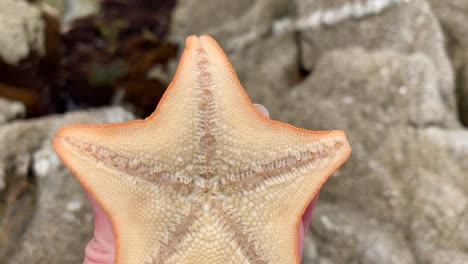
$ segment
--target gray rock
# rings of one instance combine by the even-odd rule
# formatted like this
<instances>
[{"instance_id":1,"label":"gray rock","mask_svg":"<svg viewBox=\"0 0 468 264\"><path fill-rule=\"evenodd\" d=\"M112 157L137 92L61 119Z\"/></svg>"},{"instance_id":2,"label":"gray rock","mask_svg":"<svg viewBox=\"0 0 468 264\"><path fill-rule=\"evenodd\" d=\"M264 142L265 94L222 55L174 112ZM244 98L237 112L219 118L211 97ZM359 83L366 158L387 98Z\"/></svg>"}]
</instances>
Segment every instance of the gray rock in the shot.
<instances>
[{"instance_id":1,"label":"gray rock","mask_svg":"<svg viewBox=\"0 0 468 264\"><path fill-rule=\"evenodd\" d=\"M405 238L403 233L396 231L394 226L390 225L385 225L373 218L349 207L345 207L341 205L322 203L315 212L319 216L315 218L313 231L317 240L326 242L324 243L318 243L321 260L325 254L325 259L332 260L332 263L345 263L378 264L416 263ZM339 247L333 248L328 245L332 244ZM355 254L359 251L359 255Z\"/></svg>"},{"instance_id":2,"label":"gray rock","mask_svg":"<svg viewBox=\"0 0 468 264\"><path fill-rule=\"evenodd\" d=\"M229 54L229 58L244 88L253 102L265 105L269 110L270 114L277 115L281 109L281 102L292 86L300 77L297 56L298 58L298 52L292 33L283 35L266 38L257 39L247 47Z\"/></svg>"},{"instance_id":3,"label":"gray rock","mask_svg":"<svg viewBox=\"0 0 468 264\"><path fill-rule=\"evenodd\" d=\"M20 102L0 97L0 125L7 123L18 118L24 117L26 113L25 106ZM2 184L0 182L0 190L1 188Z\"/></svg>"},{"instance_id":4,"label":"gray rock","mask_svg":"<svg viewBox=\"0 0 468 264\"><path fill-rule=\"evenodd\" d=\"M439 263L445 255L453 263L464 263L467 257L468 235L468 181L465 162L468 157L468 144L461 143L468 140L467 130L446 128L443 114L449 111L438 89L439 72L430 58L423 54L408 55L391 51L380 51L368 52L361 49L346 49L325 54L317 64L315 73L294 88L284 103L281 119L299 126L317 130L342 129L348 133L353 149L352 157L329 181L322 191L312 224L312 232L316 241L318 256L316 260L325 259L334 263Z\"/></svg>"},{"instance_id":5,"label":"gray rock","mask_svg":"<svg viewBox=\"0 0 468 264\"><path fill-rule=\"evenodd\" d=\"M19 63L21 59L25 58L32 52L36 52L40 55L45 55L45 23L41 9L26 1L20 0L15 1L11 0L0 0L0 60L8 64L15 65Z\"/></svg>"},{"instance_id":6,"label":"gray rock","mask_svg":"<svg viewBox=\"0 0 468 264\"><path fill-rule=\"evenodd\" d=\"M313 235L315 238L315 234L311 235L306 235L304 239L304 250L301 263L306 264L318 263L317 262L318 257L317 252L317 246L314 240Z\"/></svg>"},{"instance_id":7,"label":"gray rock","mask_svg":"<svg viewBox=\"0 0 468 264\"><path fill-rule=\"evenodd\" d=\"M179 0L172 17L171 29L170 37L175 40L180 41L184 41L186 36L193 34L207 34L213 31L219 31L218 28L226 27L225 25L236 21L244 14L245 14L252 4L252 0L243 0L234 2L228 1L203 0L195 2L188 0Z\"/></svg>"},{"instance_id":8,"label":"gray rock","mask_svg":"<svg viewBox=\"0 0 468 264\"><path fill-rule=\"evenodd\" d=\"M454 65L457 68L466 63L464 56L467 51L468 39L468 2L463 0L428 0L434 13L439 20L447 37L448 50L453 60Z\"/></svg>"},{"instance_id":9,"label":"gray rock","mask_svg":"<svg viewBox=\"0 0 468 264\"><path fill-rule=\"evenodd\" d=\"M291 13L293 1L277 0L260 0L256 1L248 0L234 1L236 2L227 1L203 0L195 2L188 0L180 0L172 18L173 23L170 32L171 39L182 43L187 35L195 34L199 35L208 34L214 37L225 49L229 51L241 49L257 39L266 36L271 28L273 21L279 17L285 16Z\"/></svg>"},{"instance_id":10,"label":"gray rock","mask_svg":"<svg viewBox=\"0 0 468 264\"><path fill-rule=\"evenodd\" d=\"M79 183L62 164L56 155L51 145L51 140L54 136L58 128L68 124L79 123L89 123L118 122L133 119L132 115L120 108L110 108L100 110L72 113L31 120L13 122L0 128L0 175L6 183L0 194L0 263L82 263L85 243L92 237L92 215L85 196Z\"/></svg>"},{"instance_id":11,"label":"gray rock","mask_svg":"<svg viewBox=\"0 0 468 264\"><path fill-rule=\"evenodd\" d=\"M440 147L444 147L450 156L468 169L468 163L463 163L468 157L468 130L464 129L457 129L445 130L435 127L430 127L424 130L424 135L431 141L435 144L439 145Z\"/></svg>"},{"instance_id":12,"label":"gray rock","mask_svg":"<svg viewBox=\"0 0 468 264\"><path fill-rule=\"evenodd\" d=\"M466 54L464 54L465 62L458 70L456 91L458 107L459 118L462 123L465 127L468 127L468 63L466 63L468 60L468 43L466 48Z\"/></svg>"},{"instance_id":13,"label":"gray rock","mask_svg":"<svg viewBox=\"0 0 468 264\"><path fill-rule=\"evenodd\" d=\"M68 30L70 27L72 22L77 19L96 14L99 10L99 0L66 0L64 1L60 1L62 6L63 18L63 26L64 30ZM56 1L52 1L52 4L56 4Z\"/></svg>"},{"instance_id":14,"label":"gray rock","mask_svg":"<svg viewBox=\"0 0 468 264\"><path fill-rule=\"evenodd\" d=\"M453 113L455 112L454 82L453 71L444 47L444 37L438 22L427 3L423 0L404 1L390 0L381 1L333 0L298 0L297 5L298 18L296 19L300 33L301 57L303 66L311 71L317 68L317 63L321 56L328 51L356 46L369 50L389 49L406 54L424 53L432 60L439 74L438 85L444 103L448 106L450 114L445 117L447 124L451 126L456 124Z\"/></svg>"},{"instance_id":15,"label":"gray rock","mask_svg":"<svg viewBox=\"0 0 468 264\"><path fill-rule=\"evenodd\" d=\"M356 106L362 107L360 115L361 122L367 122L371 119L377 123L382 123L386 126L397 125L408 125L421 127L433 125L444 126L446 114L449 110L439 93L437 80L439 73L430 59L423 54L416 54L409 56L392 51L377 51L370 56L364 49L356 48L346 49L346 50L327 53L317 65L316 72L299 86L294 87L290 98L284 101L288 104L292 102L303 105L303 111L300 116L290 117L291 120L302 125L301 117L307 119L312 116L326 124L326 120L332 115L337 103L344 107L352 108ZM328 102L323 102L320 107L326 112L332 112L325 117L317 116L316 109L310 106L310 101L317 101L331 95L335 96L338 101ZM343 128L353 129L352 119L342 116L336 116L340 121L337 125L348 124ZM333 84L336 88L332 90L326 90L319 87L321 83ZM363 100L366 104L360 105Z\"/></svg>"},{"instance_id":16,"label":"gray rock","mask_svg":"<svg viewBox=\"0 0 468 264\"><path fill-rule=\"evenodd\" d=\"M439 19L446 35L448 40L447 44L447 49L451 57L457 76L457 93L459 117L464 126L468 126L468 42L468 2L463 0L429 0L429 1L433 8L434 12Z\"/></svg>"}]
</instances>

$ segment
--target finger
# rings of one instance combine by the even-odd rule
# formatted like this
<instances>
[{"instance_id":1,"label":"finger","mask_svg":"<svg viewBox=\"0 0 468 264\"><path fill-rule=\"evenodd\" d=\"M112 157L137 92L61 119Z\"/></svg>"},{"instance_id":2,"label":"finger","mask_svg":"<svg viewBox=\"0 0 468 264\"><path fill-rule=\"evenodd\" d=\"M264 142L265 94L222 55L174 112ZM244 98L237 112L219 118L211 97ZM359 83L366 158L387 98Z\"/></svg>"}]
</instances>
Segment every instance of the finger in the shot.
<instances>
[{"instance_id":1,"label":"finger","mask_svg":"<svg viewBox=\"0 0 468 264\"><path fill-rule=\"evenodd\" d=\"M257 111L258 111L267 117L269 117L269 113L267 109L263 105L259 104L254 104L255 107Z\"/></svg>"},{"instance_id":2,"label":"finger","mask_svg":"<svg viewBox=\"0 0 468 264\"><path fill-rule=\"evenodd\" d=\"M317 202L319 195L319 193L317 193L314 198L309 205L305 211L302 217L302 221L304 226L304 230L307 231L312 219L312 214Z\"/></svg>"},{"instance_id":3,"label":"finger","mask_svg":"<svg viewBox=\"0 0 468 264\"><path fill-rule=\"evenodd\" d=\"M300 259L302 259L304 243L305 233L305 231L302 224L299 225L298 234L298 252Z\"/></svg>"},{"instance_id":4,"label":"finger","mask_svg":"<svg viewBox=\"0 0 468 264\"><path fill-rule=\"evenodd\" d=\"M304 242L305 236L306 234L311 221L312 214L319 196L318 192L306 209L302 217L302 220L300 226L299 224L298 233L298 253L300 258L302 258L303 252Z\"/></svg>"},{"instance_id":5,"label":"finger","mask_svg":"<svg viewBox=\"0 0 468 264\"><path fill-rule=\"evenodd\" d=\"M92 240L88 243L85 249L85 257L84 264L109 264L114 263L115 249L115 240L113 231L112 226L110 221L105 213L95 200L87 193L89 199L91 203L93 209L94 223L94 236Z\"/></svg>"}]
</instances>

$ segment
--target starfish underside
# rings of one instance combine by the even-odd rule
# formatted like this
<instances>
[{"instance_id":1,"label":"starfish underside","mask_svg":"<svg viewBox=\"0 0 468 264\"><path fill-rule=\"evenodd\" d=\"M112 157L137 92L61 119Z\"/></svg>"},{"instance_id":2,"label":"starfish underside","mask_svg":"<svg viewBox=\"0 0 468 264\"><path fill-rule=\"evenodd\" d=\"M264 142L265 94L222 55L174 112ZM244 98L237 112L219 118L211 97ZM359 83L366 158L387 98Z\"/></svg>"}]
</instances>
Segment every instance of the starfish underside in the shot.
<instances>
[{"instance_id":1,"label":"starfish underside","mask_svg":"<svg viewBox=\"0 0 468 264\"><path fill-rule=\"evenodd\" d=\"M350 156L350 147L343 131L309 131L271 120L257 112L243 90L225 55L215 41L207 36L198 37L192 36L187 39L186 47L175 77L154 113L148 119L115 124L69 126L61 129L54 140L54 147L61 158L77 177L84 187L104 210L111 221L116 239L116 263L282 263L298 263L297 242L298 225L305 209L324 182Z\"/></svg>"}]
</instances>

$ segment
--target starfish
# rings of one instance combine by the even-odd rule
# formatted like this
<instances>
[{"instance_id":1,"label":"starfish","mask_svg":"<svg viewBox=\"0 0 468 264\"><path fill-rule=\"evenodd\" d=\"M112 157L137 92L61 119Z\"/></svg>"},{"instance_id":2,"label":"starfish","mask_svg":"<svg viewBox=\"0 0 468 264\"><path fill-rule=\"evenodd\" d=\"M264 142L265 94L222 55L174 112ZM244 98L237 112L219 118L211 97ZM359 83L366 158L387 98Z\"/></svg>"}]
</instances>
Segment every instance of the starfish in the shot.
<instances>
[{"instance_id":1,"label":"starfish","mask_svg":"<svg viewBox=\"0 0 468 264\"><path fill-rule=\"evenodd\" d=\"M298 227L305 209L327 179L350 156L351 148L343 131L310 131L272 120L257 111L242 88L230 63L217 43L209 36L189 36L175 76L153 114L143 120L111 124L75 125L60 128L53 142L54 148L62 160L101 207L111 222L116 242L115 263L299 263L298 248Z\"/></svg>"}]
</instances>

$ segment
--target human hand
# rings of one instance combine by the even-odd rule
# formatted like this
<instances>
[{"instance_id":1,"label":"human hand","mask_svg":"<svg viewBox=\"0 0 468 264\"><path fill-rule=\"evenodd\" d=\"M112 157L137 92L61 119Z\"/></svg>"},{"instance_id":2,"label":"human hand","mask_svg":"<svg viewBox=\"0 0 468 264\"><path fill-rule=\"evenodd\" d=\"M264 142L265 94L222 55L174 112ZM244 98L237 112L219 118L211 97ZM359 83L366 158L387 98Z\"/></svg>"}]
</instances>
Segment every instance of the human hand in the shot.
<instances>
[{"instance_id":1,"label":"human hand","mask_svg":"<svg viewBox=\"0 0 468 264\"><path fill-rule=\"evenodd\" d=\"M115 239L111 223L106 214L94 199L88 194L87 194L93 208L94 222L94 236L88 243L85 249L85 255L84 264L113 264L115 255ZM303 214L301 223L298 229L298 251L300 257L302 258L304 238L311 220L312 213L319 195L317 194L311 202ZM263 105L255 104L256 109L261 113L268 117L269 115L267 110Z\"/></svg>"}]
</instances>

